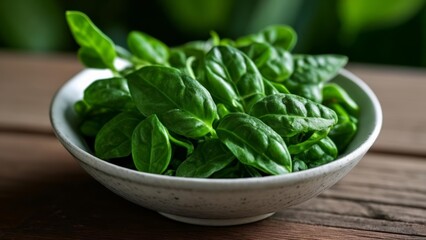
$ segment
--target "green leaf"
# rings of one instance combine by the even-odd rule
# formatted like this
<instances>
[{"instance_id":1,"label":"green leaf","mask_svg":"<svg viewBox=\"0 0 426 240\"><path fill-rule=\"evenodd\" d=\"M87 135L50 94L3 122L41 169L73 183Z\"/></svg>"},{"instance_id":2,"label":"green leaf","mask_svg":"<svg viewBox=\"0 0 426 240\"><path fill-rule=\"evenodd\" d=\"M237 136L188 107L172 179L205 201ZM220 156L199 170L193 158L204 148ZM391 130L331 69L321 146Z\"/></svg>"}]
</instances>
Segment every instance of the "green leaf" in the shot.
<instances>
[{"instance_id":1,"label":"green leaf","mask_svg":"<svg viewBox=\"0 0 426 240\"><path fill-rule=\"evenodd\" d=\"M244 171L244 176L242 177L262 177L262 174L255 168L251 166L242 164L241 165L244 170L243 173Z\"/></svg>"},{"instance_id":2,"label":"green leaf","mask_svg":"<svg viewBox=\"0 0 426 240\"><path fill-rule=\"evenodd\" d=\"M111 39L109 38L96 27L93 23L84 13L76 11L66 11L66 18L71 31L77 43L84 49L82 54L85 55L83 63L86 63L87 59L87 55L89 55L91 60L88 62L93 63L97 58L96 63L97 61L96 67L101 62L110 69L115 70L114 63L116 56L115 46ZM87 67L91 67L91 65Z\"/></svg>"},{"instance_id":3,"label":"green leaf","mask_svg":"<svg viewBox=\"0 0 426 240\"><path fill-rule=\"evenodd\" d=\"M290 94L290 92L287 88L283 83L274 82L270 82L272 85L279 93Z\"/></svg>"},{"instance_id":4,"label":"green leaf","mask_svg":"<svg viewBox=\"0 0 426 240\"><path fill-rule=\"evenodd\" d=\"M291 158L285 143L281 137L272 129L264 123L258 119L249 115L242 113L231 113L227 115L220 121L216 130L219 138L237 158L242 163L250 166L269 174L276 175L288 173L292 171L292 165Z\"/></svg>"},{"instance_id":5,"label":"green leaf","mask_svg":"<svg viewBox=\"0 0 426 240\"><path fill-rule=\"evenodd\" d=\"M293 61L292 56L289 52L285 50L280 48L276 48L271 45L267 43L259 43L255 42L247 46L240 48L250 59L252 59L262 75L262 76L271 81L277 82L281 82L287 79L292 74L293 70Z\"/></svg>"},{"instance_id":6,"label":"green leaf","mask_svg":"<svg viewBox=\"0 0 426 240\"><path fill-rule=\"evenodd\" d=\"M305 162L300 160L297 160L293 162L293 172L303 171L304 170L308 169L308 167Z\"/></svg>"},{"instance_id":7,"label":"green leaf","mask_svg":"<svg viewBox=\"0 0 426 240\"><path fill-rule=\"evenodd\" d=\"M84 118L89 111L90 113L90 108L91 108L84 100L80 100L76 102L75 101L74 108L75 111L79 117Z\"/></svg>"},{"instance_id":8,"label":"green leaf","mask_svg":"<svg viewBox=\"0 0 426 240\"><path fill-rule=\"evenodd\" d=\"M132 134L135 128L140 122L143 118L140 114L132 112L124 112L119 114L113 118L102 127L99 132L96 136L95 143L95 153L99 158L107 160L109 159L129 156L131 153L131 144Z\"/></svg>"},{"instance_id":9,"label":"green leaf","mask_svg":"<svg viewBox=\"0 0 426 240\"><path fill-rule=\"evenodd\" d=\"M194 149L194 146L192 142L188 139L184 139L176 137L170 134L170 131L169 133L169 139L172 144L176 146L181 147L185 149L186 149L186 154L187 156L193 153Z\"/></svg>"},{"instance_id":10,"label":"green leaf","mask_svg":"<svg viewBox=\"0 0 426 240\"><path fill-rule=\"evenodd\" d=\"M131 110L135 108L130 93L128 89L127 80L123 78L109 78L107 79L101 79L95 81L87 87L84 91L84 95L83 100L89 105L93 107L102 108L113 109L121 111L122 110Z\"/></svg>"},{"instance_id":11,"label":"green leaf","mask_svg":"<svg viewBox=\"0 0 426 240\"><path fill-rule=\"evenodd\" d=\"M175 47L170 50L169 62L171 66L176 68L191 76L193 72L197 80L202 77L202 73L203 63L202 63L206 53L213 47L213 43L210 39L206 41L195 41L189 42L180 46ZM191 67L191 69L188 68Z\"/></svg>"},{"instance_id":12,"label":"green leaf","mask_svg":"<svg viewBox=\"0 0 426 240\"><path fill-rule=\"evenodd\" d=\"M317 102L322 102L322 95L321 93L324 83L336 76L341 68L347 64L347 57L340 55L305 55L297 54L293 55L294 63L294 71L291 77L286 81L286 85L290 92L307 98Z\"/></svg>"},{"instance_id":13,"label":"green leaf","mask_svg":"<svg viewBox=\"0 0 426 240\"><path fill-rule=\"evenodd\" d=\"M284 85L280 83L272 82L264 78L263 79L264 87L265 91L265 95L270 95L277 94L281 93L288 94L290 93L286 87Z\"/></svg>"},{"instance_id":14,"label":"green leaf","mask_svg":"<svg viewBox=\"0 0 426 240\"><path fill-rule=\"evenodd\" d=\"M333 141L336 145L339 151L339 152L343 152L355 136L357 132L358 127L357 126L357 122L354 121L354 117L353 119L340 104L334 103L328 106L335 111L338 117L338 121L336 125L330 130L329 136Z\"/></svg>"},{"instance_id":15,"label":"green leaf","mask_svg":"<svg viewBox=\"0 0 426 240\"><path fill-rule=\"evenodd\" d=\"M303 84L316 84L325 82L337 75L339 70L346 65L348 59L346 56L329 54L323 55L308 55L296 54L293 55L294 63L294 72L292 76L291 75L291 80Z\"/></svg>"},{"instance_id":16,"label":"green leaf","mask_svg":"<svg viewBox=\"0 0 426 240\"><path fill-rule=\"evenodd\" d=\"M119 113L115 111L103 111L99 112L95 111L95 112L87 114L82 122L80 126L80 130L83 135L91 137L95 137L103 126L114 117Z\"/></svg>"},{"instance_id":17,"label":"green leaf","mask_svg":"<svg viewBox=\"0 0 426 240\"><path fill-rule=\"evenodd\" d=\"M147 66L129 75L129 87L135 103L140 112L146 116L153 114L157 114L161 121L165 124L167 128L181 135L192 138L196 138L204 136L209 133L214 131L212 125L217 116L216 106L209 92L199 83L187 75L176 69L162 66ZM184 122L190 120L190 124Z\"/></svg>"},{"instance_id":18,"label":"green leaf","mask_svg":"<svg viewBox=\"0 0 426 240\"><path fill-rule=\"evenodd\" d=\"M169 130L177 134L191 138L197 138L203 136L209 132L211 127L212 122L207 123L200 119L199 117L192 114L185 110L179 109L172 109L172 110L159 114L159 117L165 126L167 126Z\"/></svg>"},{"instance_id":19,"label":"green leaf","mask_svg":"<svg viewBox=\"0 0 426 240\"><path fill-rule=\"evenodd\" d=\"M358 105L349 95L344 89L335 83L326 83L322 90L323 98L323 104L328 105L326 104L338 103L344 107L346 111L348 111L350 115L354 116L358 116L360 110Z\"/></svg>"},{"instance_id":20,"label":"green leaf","mask_svg":"<svg viewBox=\"0 0 426 240\"><path fill-rule=\"evenodd\" d=\"M246 173L244 168L242 164L237 160L234 160L234 161L227 165L227 166L211 175L210 179L211 178L241 178L245 177Z\"/></svg>"},{"instance_id":21,"label":"green leaf","mask_svg":"<svg viewBox=\"0 0 426 240\"><path fill-rule=\"evenodd\" d=\"M277 48L283 49L284 50L291 51L295 45L297 41L297 35L293 28L289 26L281 25L273 25L267 27L258 33L257 34L253 34L239 38L235 41L236 46L241 47L249 45L255 42L260 43L268 43Z\"/></svg>"},{"instance_id":22,"label":"green leaf","mask_svg":"<svg viewBox=\"0 0 426 240\"><path fill-rule=\"evenodd\" d=\"M313 131L317 131L327 129L337 123L337 117L334 111L320 104L299 96L290 94L275 94L266 97L260 100L254 105L250 111L250 115L255 116L272 128L280 135L283 137L291 137L301 133L305 133Z\"/></svg>"},{"instance_id":23,"label":"green leaf","mask_svg":"<svg viewBox=\"0 0 426 240\"><path fill-rule=\"evenodd\" d=\"M220 140L216 139L212 139L199 143L195 150L193 154L188 157L178 168L176 172L176 176L189 177L194 177L205 178L209 177L216 172L222 169L232 162L235 158L233 154L224 146Z\"/></svg>"},{"instance_id":24,"label":"green leaf","mask_svg":"<svg viewBox=\"0 0 426 240\"><path fill-rule=\"evenodd\" d=\"M319 141L325 137L326 137L330 130L329 129L325 129L325 130L316 131L307 139L296 144L290 145L289 143L288 149L290 153L290 154L295 155L293 154L298 154L308 149Z\"/></svg>"},{"instance_id":25,"label":"green leaf","mask_svg":"<svg viewBox=\"0 0 426 240\"><path fill-rule=\"evenodd\" d=\"M133 31L128 34L127 43L130 50L137 58L147 61L154 64L159 64L166 65L169 57L169 50L167 45L147 34L137 31Z\"/></svg>"},{"instance_id":26,"label":"green leaf","mask_svg":"<svg viewBox=\"0 0 426 240\"><path fill-rule=\"evenodd\" d=\"M206 56L205 61L205 75L204 79L200 79L201 83L208 89L217 103L222 103L229 109L232 111L243 111L249 109L253 103L264 96L264 87L262 77L254 63L242 52L230 46L218 46L213 48Z\"/></svg>"},{"instance_id":27,"label":"green leaf","mask_svg":"<svg viewBox=\"0 0 426 240\"><path fill-rule=\"evenodd\" d=\"M92 68L99 68L97 69L109 68L99 56L97 52L90 48L85 47L81 47L78 51L78 57L81 63L87 67Z\"/></svg>"},{"instance_id":28,"label":"green leaf","mask_svg":"<svg viewBox=\"0 0 426 240\"><path fill-rule=\"evenodd\" d=\"M280 93L278 89L274 88L276 87L272 84L272 82L264 78L263 79L264 88L265 94L266 96Z\"/></svg>"},{"instance_id":29,"label":"green leaf","mask_svg":"<svg viewBox=\"0 0 426 240\"><path fill-rule=\"evenodd\" d=\"M337 156L338 152L337 148L333 141L330 138L326 137L322 139L319 142L308 149L304 152L294 156L294 160L297 161L301 161L305 162L308 166L310 168L311 168L325 164L335 160Z\"/></svg>"},{"instance_id":30,"label":"green leaf","mask_svg":"<svg viewBox=\"0 0 426 240\"><path fill-rule=\"evenodd\" d=\"M225 106L225 105L219 103L218 105L217 103L217 111L220 119L221 118L222 118L230 113L230 112Z\"/></svg>"},{"instance_id":31,"label":"green leaf","mask_svg":"<svg viewBox=\"0 0 426 240\"><path fill-rule=\"evenodd\" d=\"M291 80L293 79L288 79L286 82L286 86L288 90L292 93L303 97L318 103L321 103L323 99L322 96L322 88L324 84L322 83L314 84L310 84L308 83L304 84Z\"/></svg>"},{"instance_id":32,"label":"green leaf","mask_svg":"<svg viewBox=\"0 0 426 240\"><path fill-rule=\"evenodd\" d=\"M149 116L138 125L134 131L132 137L132 157L137 170L144 172L162 174L167 168L171 160L172 148L168 137L169 135L167 130L155 114Z\"/></svg>"}]
</instances>

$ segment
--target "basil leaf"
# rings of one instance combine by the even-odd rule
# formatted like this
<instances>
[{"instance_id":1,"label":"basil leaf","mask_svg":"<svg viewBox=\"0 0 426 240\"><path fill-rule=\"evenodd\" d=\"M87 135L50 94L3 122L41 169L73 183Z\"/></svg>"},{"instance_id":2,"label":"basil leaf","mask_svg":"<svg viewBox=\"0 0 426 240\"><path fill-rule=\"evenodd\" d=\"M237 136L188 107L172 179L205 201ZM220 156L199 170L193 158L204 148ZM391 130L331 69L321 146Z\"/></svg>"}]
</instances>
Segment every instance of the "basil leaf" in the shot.
<instances>
[{"instance_id":1,"label":"basil leaf","mask_svg":"<svg viewBox=\"0 0 426 240\"><path fill-rule=\"evenodd\" d=\"M135 128L143 118L140 114L132 112L123 112L114 117L101 128L95 139L95 154L100 158L105 159L109 159L129 156L131 152L131 144L132 134Z\"/></svg>"},{"instance_id":2,"label":"basil leaf","mask_svg":"<svg viewBox=\"0 0 426 240\"><path fill-rule=\"evenodd\" d=\"M272 82L264 78L263 77L263 81L265 90L265 95L270 95L282 93L288 94L290 93L286 87L282 84L280 83Z\"/></svg>"},{"instance_id":3,"label":"basil leaf","mask_svg":"<svg viewBox=\"0 0 426 240\"><path fill-rule=\"evenodd\" d=\"M74 110L77 114L79 117L83 118L90 112L91 108L91 106L83 100L80 100L74 103Z\"/></svg>"},{"instance_id":4,"label":"basil leaf","mask_svg":"<svg viewBox=\"0 0 426 240\"><path fill-rule=\"evenodd\" d=\"M320 103L323 101L322 94L322 88L324 84L325 83L311 84L301 84L292 80L293 79L288 79L286 82L286 86L291 93L298 95L318 103Z\"/></svg>"},{"instance_id":5,"label":"basil leaf","mask_svg":"<svg viewBox=\"0 0 426 240\"><path fill-rule=\"evenodd\" d=\"M306 55L297 54L293 55L294 63L294 71L292 75L286 83L287 88L293 93L307 98L317 102L322 102L322 88L325 82L337 75L339 70L347 63L347 57L340 55Z\"/></svg>"},{"instance_id":6,"label":"basil leaf","mask_svg":"<svg viewBox=\"0 0 426 240\"><path fill-rule=\"evenodd\" d=\"M292 165L291 158L285 143L281 137L272 129L264 123L258 119L249 115L242 113L230 113L221 119L216 130L219 138L237 158L242 163L253 167L269 174L275 175L289 173L292 169Z\"/></svg>"},{"instance_id":7,"label":"basil leaf","mask_svg":"<svg viewBox=\"0 0 426 240\"><path fill-rule=\"evenodd\" d=\"M293 172L303 171L304 170L308 169L308 167L304 161L300 160L297 160L293 162Z\"/></svg>"},{"instance_id":8,"label":"basil leaf","mask_svg":"<svg viewBox=\"0 0 426 240\"><path fill-rule=\"evenodd\" d=\"M296 161L300 160L304 162L308 165L309 168L311 168L325 164L335 160L337 156L338 152L337 148L333 141L330 138L326 137L322 139L319 142L308 149L304 152L294 156L294 160Z\"/></svg>"},{"instance_id":9,"label":"basil leaf","mask_svg":"<svg viewBox=\"0 0 426 240\"><path fill-rule=\"evenodd\" d=\"M211 175L210 179L211 178L241 178L245 177L246 173L242 163L241 164L238 160L234 160L234 161L227 165L227 166Z\"/></svg>"},{"instance_id":10,"label":"basil leaf","mask_svg":"<svg viewBox=\"0 0 426 240\"><path fill-rule=\"evenodd\" d=\"M279 93L290 94L290 92L284 84L276 82L270 82L272 85Z\"/></svg>"},{"instance_id":11,"label":"basil leaf","mask_svg":"<svg viewBox=\"0 0 426 240\"><path fill-rule=\"evenodd\" d=\"M327 103L338 103L343 106L348 111L350 115L354 116L358 116L359 112L359 108L358 104L354 101L344 89L338 85L334 83L326 83L322 90L323 98L323 104L327 105Z\"/></svg>"},{"instance_id":12,"label":"basil leaf","mask_svg":"<svg viewBox=\"0 0 426 240\"><path fill-rule=\"evenodd\" d=\"M320 104L299 96L290 94L275 94L266 97L260 100L254 105L250 111L250 115L255 116L272 128L281 136L285 138L294 136L300 133L304 133L312 131L317 131L327 129L337 123L337 117L334 111Z\"/></svg>"},{"instance_id":13,"label":"basil leaf","mask_svg":"<svg viewBox=\"0 0 426 240\"><path fill-rule=\"evenodd\" d=\"M262 177L262 174L255 168L248 165L245 165L241 164L244 169L245 175L244 173L244 177Z\"/></svg>"},{"instance_id":14,"label":"basil leaf","mask_svg":"<svg viewBox=\"0 0 426 240\"><path fill-rule=\"evenodd\" d=\"M205 75L204 79L199 79L204 86L208 89L217 103L223 103L226 107L232 111L242 111L249 109L252 104L264 96L264 87L262 77L255 65L244 53L230 46L218 46L213 48L205 57Z\"/></svg>"},{"instance_id":15,"label":"basil leaf","mask_svg":"<svg viewBox=\"0 0 426 240\"><path fill-rule=\"evenodd\" d=\"M169 59L170 65L174 67L179 69L192 77L191 73L195 73L194 74L197 80L202 76L202 70L203 66L202 62L204 58L206 53L214 46L211 40L206 41L193 41L171 49ZM194 59L191 62L190 66L188 66L188 62L190 58ZM188 69L188 67L192 67L192 69Z\"/></svg>"},{"instance_id":16,"label":"basil leaf","mask_svg":"<svg viewBox=\"0 0 426 240\"><path fill-rule=\"evenodd\" d=\"M90 48L85 47L81 47L78 51L78 57L81 63L87 67L92 68L99 68L97 69L109 68L99 56L97 52Z\"/></svg>"},{"instance_id":17,"label":"basil leaf","mask_svg":"<svg viewBox=\"0 0 426 240\"><path fill-rule=\"evenodd\" d=\"M96 137L96 136L102 127L114 117L119 114L118 113L117 111L109 111L105 110L105 111L96 112L91 112L87 115L85 117L82 122L80 126L80 132L86 136L92 137Z\"/></svg>"},{"instance_id":18,"label":"basil leaf","mask_svg":"<svg viewBox=\"0 0 426 240\"><path fill-rule=\"evenodd\" d=\"M132 135L132 157L137 170L144 172L161 174L166 170L170 162L172 151L170 142L168 136L168 131L160 121L157 116L154 114L149 116L144 120L138 124Z\"/></svg>"},{"instance_id":19,"label":"basil leaf","mask_svg":"<svg viewBox=\"0 0 426 240\"><path fill-rule=\"evenodd\" d=\"M161 121L165 124L167 128L181 135L191 138L196 138L204 136L209 133L214 131L212 125L217 116L216 106L208 91L198 82L176 69L162 66L147 66L136 71L128 76L129 82L129 87L135 103L140 112L146 116L153 114L157 114ZM185 121L190 121L190 124L185 124ZM180 126L183 122L184 127Z\"/></svg>"},{"instance_id":20,"label":"basil leaf","mask_svg":"<svg viewBox=\"0 0 426 240\"><path fill-rule=\"evenodd\" d=\"M330 130L329 136L336 145L339 152L343 152L347 146L352 140L355 136L357 131L357 124L356 119L352 118L345 110L342 106L336 103L333 103L328 106L335 111L338 117L338 121L336 125Z\"/></svg>"},{"instance_id":21,"label":"basil leaf","mask_svg":"<svg viewBox=\"0 0 426 240\"><path fill-rule=\"evenodd\" d=\"M126 79L122 78L111 78L105 79L96 80L85 89L83 98L86 103L93 107L113 109L118 110L130 110L135 108L128 87Z\"/></svg>"},{"instance_id":22,"label":"basil leaf","mask_svg":"<svg viewBox=\"0 0 426 240\"><path fill-rule=\"evenodd\" d=\"M297 35L293 28L289 26L281 25L271 26L267 27L258 33L242 37L236 40L235 44L239 47L246 46L251 44L255 42L262 43L268 43L275 47L280 48L284 50L291 51L295 45L297 41Z\"/></svg>"},{"instance_id":23,"label":"basil leaf","mask_svg":"<svg viewBox=\"0 0 426 240\"><path fill-rule=\"evenodd\" d=\"M194 177L205 178L209 177L216 172L222 169L232 162L235 157L220 140L216 139L212 139L199 143L195 150L193 154L188 157L178 168L176 172L176 176L189 177Z\"/></svg>"},{"instance_id":24,"label":"basil leaf","mask_svg":"<svg viewBox=\"0 0 426 240\"><path fill-rule=\"evenodd\" d=\"M128 34L127 43L130 50L137 58L147 61L154 64L160 64L167 65L167 61L169 57L169 50L167 45L147 34L137 31L133 31Z\"/></svg>"},{"instance_id":25,"label":"basil leaf","mask_svg":"<svg viewBox=\"0 0 426 240\"><path fill-rule=\"evenodd\" d=\"M252 59L262 75L267 79L271 81L277 82L281 82L285 80L292 74L293 70L293 62L292 55L287 51L283 49L273 47L273 46L267 43L259 43L255 42L247 46L239 49L242 51L251 59Z\"/></svg>"},{"instance_id":26,"label":"basil leaf","mask_svg":"<svg viewBox=\"0 0 426 240\"><path fill-rule=\"evenodd\" d=\"M83 48L80 52L80 59L82 59L83 64L88 64L87 67L97 67L106 66L111 69L115 71L114 62L116 57L115 46L111 39L101 32L85 14L77 11L66 11L66 18L71 31L77 43Z\"/></svg>"},{"instance_id":27,"label":"basil leaf","mask_svg":"<svg viewBox=\"0 0 426 240\"><path fill-rule=\"evenodd\" d=\"M329 129L324 129L326 130L315 131L309 138L305 140L292 145L289 144L288 147L289 152L293 155L296 154L300 153L308 149L319 141L325 137L326 137L329 132Z\"/></svg>"},{"instance_id":28,"label":"basil leaf","mask_svg":"<svg viewBox=\"0 0 426 240\"><path fill-rule=\"evenodd\" d=\"M326 82L335 76L342 67L346 65L347 61L347 57L340 55L334 55L330 54L326 55L308 55L297 54L293 55L294 63L294 72L290 79L299 83L310 83L314 84Z\"/></svg>"},{"instance_id":29,"label":"basil leaf","mask_svg":"<svg viewBox=\"0 0 426 240\"><path fill-rule=\"evenodd\" d=\"M203 136L212 131L211 123L207 123L201 120L199 117L192 114L187 111L180 109L172 109L172 110L159 114L159 117L165 126L167 126L169 130L177 134L185 136L191 138L197 138Z\"/></svg>"}]
</instances>

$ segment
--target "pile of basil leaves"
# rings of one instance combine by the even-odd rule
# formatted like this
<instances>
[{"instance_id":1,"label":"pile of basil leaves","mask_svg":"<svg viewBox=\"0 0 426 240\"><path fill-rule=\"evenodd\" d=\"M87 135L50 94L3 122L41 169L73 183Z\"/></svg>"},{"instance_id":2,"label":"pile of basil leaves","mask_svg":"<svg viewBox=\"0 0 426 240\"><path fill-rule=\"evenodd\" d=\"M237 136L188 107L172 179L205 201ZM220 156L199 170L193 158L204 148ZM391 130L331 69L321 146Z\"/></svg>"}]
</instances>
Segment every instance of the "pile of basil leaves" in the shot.
<instances>
[{"instance_id":1,"label":"pile of basil leaves","mask_svg":"<svg viewBox=\"0 0 426 240\"><path fill-rule=\"evenodd\" d=\"M295 31L290 26L270 26L257 33L233 40L221 39L213 31L209 40L189 42L179 47L169 47L160 41L142 32L132 30L127 39L128 50L116 45L92 23L84 13L68 10L66 17L73 36L80 47L78 54L80 60L86 67L110 69L115 77L96 80L85 89L83 98L74 104L81 121L80 130L89 142L93 142L95 156L110 162L127 162L127 166L143 172L186 177L215 178L238 178L285 174L315 167L333 161L345 148L357 132L357 119L359 107L342 88L333 83L328 83L347 62L347 57L338 55L312 55L294 54L290 52L296 44L297 38ZM127 68L117 69L114 63L117 59L126 60Z\"/></svg>"}]
</instances>

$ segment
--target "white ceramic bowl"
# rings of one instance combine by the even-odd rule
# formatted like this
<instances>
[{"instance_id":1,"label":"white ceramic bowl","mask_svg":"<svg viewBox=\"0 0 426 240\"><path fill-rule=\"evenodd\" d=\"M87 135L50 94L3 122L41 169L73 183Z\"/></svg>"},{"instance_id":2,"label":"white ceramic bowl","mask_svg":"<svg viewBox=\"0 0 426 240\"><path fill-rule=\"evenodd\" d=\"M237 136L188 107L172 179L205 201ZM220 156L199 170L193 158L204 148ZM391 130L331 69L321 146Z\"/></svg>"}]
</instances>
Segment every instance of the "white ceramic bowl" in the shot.
<instances>
[{"instance_id":1,"label":"white ceramic bowl","mask_svg":"<svg viewBox=\"0 0 426 240\"><path fill-rule=\"evenodd\" d=\"M73 109L73 104L82 97L84 89L94 80L111 76L108 71L90 70L85 70L74 77L61 87L52 100L50 115L52 125L55 133L62 144L79 162L86 171L98 181L115 193L134 203L156 211L165 216L178 221L195 224L220 226L242 224L257 221L270 216L276 211L305 201L314 197L340 180L356 165L372 145L380 131L382 123L382 111L378 100L370 88L361 80L346 70L342 70L333 81L338 83L348 91L361 108L359 123L359 131L345 152L332 162L312 169L285 175L256 178L232 179L205 179L174 177L144 173L118 166L102 160L94 156L76 129L77 117Z\"/></svg>"}]
</instances>

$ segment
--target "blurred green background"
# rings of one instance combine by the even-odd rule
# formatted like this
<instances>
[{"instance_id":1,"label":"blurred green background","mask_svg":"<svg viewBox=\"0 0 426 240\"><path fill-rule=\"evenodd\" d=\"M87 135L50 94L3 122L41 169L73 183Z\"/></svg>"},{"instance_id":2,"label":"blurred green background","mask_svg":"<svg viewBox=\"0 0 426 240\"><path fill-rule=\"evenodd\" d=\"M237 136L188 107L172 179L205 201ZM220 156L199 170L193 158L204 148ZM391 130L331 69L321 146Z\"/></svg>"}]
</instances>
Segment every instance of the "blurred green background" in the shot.
<instances>
[{"instance_id":1,"label":"blurred green background","mask_svg":"<svg viewBox=\"0 0 426 240\"><path fill-rule=\"evenodd\" d=\"M127 33L131 30L141 30L171 45L178 45L191 40L208 39L210 30L216 30L221 37L233 38L257 31L270 24L288 24L295 28L300 37L295 52L316 54L323 53L337 53L349 56L349 61L426 67L426 0L160 0L154 1L114 0L0 0L0 50L42 52L75 52L77 48L66 24L64 14L65 10L77 10L85 12L99 28L112 38L115 43L124 46Z\"/></svg>"}]
</instances>

